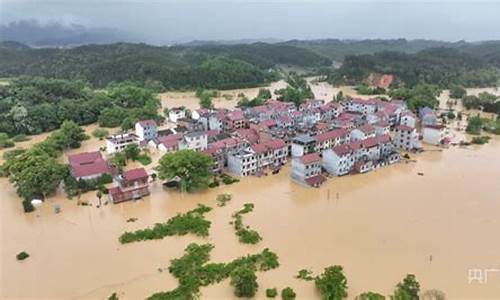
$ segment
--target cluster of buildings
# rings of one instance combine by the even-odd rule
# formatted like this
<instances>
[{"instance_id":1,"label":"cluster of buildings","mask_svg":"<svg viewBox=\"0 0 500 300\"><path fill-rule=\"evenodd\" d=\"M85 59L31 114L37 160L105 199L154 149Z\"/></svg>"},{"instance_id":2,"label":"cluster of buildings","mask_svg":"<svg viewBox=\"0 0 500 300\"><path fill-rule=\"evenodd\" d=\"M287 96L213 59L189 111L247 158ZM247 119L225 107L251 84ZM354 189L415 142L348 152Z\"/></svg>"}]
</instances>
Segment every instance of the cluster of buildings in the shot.
<instances>
[{"instance_id":1,"label":"cluster of buildings","mask_svg":"<svg viewBox=\"0 0 500 300\"><path fill-rule=\"evenodd\" d=\"M418 117L409 111L404 101L394 100L390 101L353 99L340 102L327 102L314 98L297 107L292 103L269 100L262 105L240 109L199 109L188 113L183 107L170 109L166 118L175 125L161 131L154 120L146 120L136 123L134 132L112 135L106 139L106 152L110 154L123 150L128 144L135 144L143 148L151 148L163 153L167 153L187 149L198 151L214 159L213 172L227 171L236 176L265 175L269 172L276 173L290 159L292 167L291 176L293 180L311 186L318 186L324 182L327 176L340 176L353 173L363 173L400 161L399 151L419 151L422 142L437 145L446 141L446 128L438 123L438 119L432 109L424 108L418 112ZM114 174L115 186L109 190L110 198L116 203L149 195L148 175L144 169L135 169L119 174ZM72 173L78 179L87 179L114 170L97 151L69 157Z\"/></svg>"}]
</instances>

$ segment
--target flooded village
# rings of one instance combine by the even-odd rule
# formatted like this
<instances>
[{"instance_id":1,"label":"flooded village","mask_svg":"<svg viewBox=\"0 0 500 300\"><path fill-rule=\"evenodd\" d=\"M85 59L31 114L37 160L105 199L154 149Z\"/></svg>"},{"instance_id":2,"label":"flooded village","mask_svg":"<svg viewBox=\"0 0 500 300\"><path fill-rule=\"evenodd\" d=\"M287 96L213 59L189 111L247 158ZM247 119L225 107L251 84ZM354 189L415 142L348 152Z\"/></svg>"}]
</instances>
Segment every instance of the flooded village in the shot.
<instances>
[{"instance_id":1,"label":"flooded village","mask_svg":"<svg viewBox=\"0 0 500 300\"><path fill-rule=\"evenodd\" d=\"M216 99L214 109L200 109L193 92L174 92L160 95L165 122L160 124L152 120L139 121L129 133L113 130L103 141L94 137L82 143L82 148L66 151L64 160L68 163L74 180L94 180L106 174L112 178L102 199L92 191L68 200L62 190L39 205L34 213L24 214L14 188L4 177L0 179L1 200L0 205L2 295L26 298L105 299L115 292L123 299L142 299L156 292L175 289L177 281L166 271L170 260L181 256L185 247L192 242L209 242L215 245L212 261L227 261L268 247L279 255L280 267L258 275L260 287L256 298L265 298L265 287L292 286L300 299L320 298L312 283L295 279L298 270L306 268L319 272L329 265L342 264L348 279L349 298L371 289L389 295L397 282L408 273L416 274L423 287L444 291L450 299L473 297L491 298L500 293L500 274L492 274L490 284L471 284L468 280L469 269L496 269L499 265L488 265L492 261L500 261L499 251L500 243L494 239L499 225L496 212L500 209L499 161L500 139L494 136L487 145L459 146L468 138L464 131L466 120L443 120L439 115L446 110L447 95L443 92L439 112L425 107L413 114L402 100L359 96L351 87L335 88L323 82L310 83L316 97L298 106L270 99L258 107L236 108L238 93L257 94L258 89L223 91L229 97ZM235 184L215 186L205 191L183 193L169 188L155 178L155 168L161 156L184 149L200 152L213 159L212 174L225 173L240 180ZM199 202L216 208L217 194L230 193L234 199L227 206L215 209L206 215L212 222L209 237L180 236L130 245L119 244L118 238L122 232L148 227L194 208ZM240 245L229 224L232 212L247 202L255 203L255 212L244 219L263 236L263 241L257 245ZM121 170L109 160L110 156L125 149L129 145L136 145L151 156L152 163L130 162ZM202 289L203 299L235 298L227 280ZM21 249L30 252L30 259L20 264L13 258ZM331 101L340 89L350 97ZM287 84L281 81L270 85L271 92ZM25 147L43 138L34 137ZM92 125L85 129L90 132L96 128ZM462 106L455 109L467 114Z\"/></svg>"}]
</instances>

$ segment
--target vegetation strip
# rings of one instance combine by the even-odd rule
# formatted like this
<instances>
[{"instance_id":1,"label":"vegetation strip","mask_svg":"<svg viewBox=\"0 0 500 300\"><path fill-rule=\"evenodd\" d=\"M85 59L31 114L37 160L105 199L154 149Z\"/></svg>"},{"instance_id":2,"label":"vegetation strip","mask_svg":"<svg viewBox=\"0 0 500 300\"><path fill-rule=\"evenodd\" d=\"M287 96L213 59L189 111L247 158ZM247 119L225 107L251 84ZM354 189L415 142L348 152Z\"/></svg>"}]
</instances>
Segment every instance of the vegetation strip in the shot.
<instances>
[{"instance_id":1,"label":"vegetation strip","mask_svg":"<svg viewBox=\"0 0 500 300\"><path fill-rule=\"evenodd\" d=\"M205 219L204 215L213 209L202 204L198 204L198 207L184 214L179 214L171 218L165 223L157 223L152 228L148 228L131 232L125 232L119 237L119 241L123 244L141 241L149 240L162 239L168 236L179 235L185 235L189 233L204 237L208 236L211 222Z\"/></svg>"},{"instance_id":2,"label":"vegetation strip","mask_svg":"<svg viewBox=\"0 0 500 300\"><path fill-rule=\"evenodd\" d=\"M254 294L257 288L254 276L254 272L259 271L266 271L277 268L279 264L277 255L267 249L258 254L249 255L238 258L228 263L209 263L210 257L210 253L214 247L212 244L205 244L201 245L192 243L185 249L185 253L182 257L172 260L168 269L171 274L178 279L179 285L176 289L166 292L157 293L149 297L150 300L187 299L197 299L200 295L200 287L211 285L220 282L228 277L232 278L231 282L235 288L235 294L244 295ZM251 287L247 289L248 282Z\"/></svg>"},{"instance_id":3,"label":"vegetation strip","mask_svg":"<svg viewBox=\"0 0 500 300\"><path fill-rule=\"evenodd\" d=\"M244 226L242 220L242 215L253 211L255 205L251 203L246 203L242 209L233 214L233 219L234 219L233 223L236 234L239 238L239 241L246 244L255 244L259 242L262 238L257 231L249 229L248 230L248 226Z\"/></svg>"}]
</instances>

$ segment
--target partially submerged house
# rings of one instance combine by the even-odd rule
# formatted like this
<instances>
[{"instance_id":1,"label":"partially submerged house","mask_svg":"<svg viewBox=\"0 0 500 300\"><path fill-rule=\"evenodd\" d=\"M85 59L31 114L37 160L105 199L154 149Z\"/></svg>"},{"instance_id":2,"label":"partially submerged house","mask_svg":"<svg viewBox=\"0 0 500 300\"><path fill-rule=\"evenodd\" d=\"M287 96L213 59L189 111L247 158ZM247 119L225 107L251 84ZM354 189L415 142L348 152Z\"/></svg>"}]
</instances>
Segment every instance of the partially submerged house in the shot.
<instances>
[{"instance_id":1,"label":"partially submerged house","mask_svg":"<svg viewBox=\"0 0 500 300\"><path fill-rule=\"evenodd\" d=\"M113 187L108 189L108 195L110 199L113 203L118 203L126 201L140 199L150 194L149 187L149 176L144 168L138 168L136 169L130 170L123 172L123 174L116 176L115 181L116 185Z\"/></svg>"},{"instance_id":2,"label":"partially submerged house","mask_svg":"<svg viewBox=\"0 0 500 300\"><path fill-rule=\"evenodd\" d=\"M311 153L292 159L292 169L291 178L300 183L310 186L318 187L327 180L321 173L322 168L321 165L321 156L317 153Z\"/></svg>"}]
</instances>

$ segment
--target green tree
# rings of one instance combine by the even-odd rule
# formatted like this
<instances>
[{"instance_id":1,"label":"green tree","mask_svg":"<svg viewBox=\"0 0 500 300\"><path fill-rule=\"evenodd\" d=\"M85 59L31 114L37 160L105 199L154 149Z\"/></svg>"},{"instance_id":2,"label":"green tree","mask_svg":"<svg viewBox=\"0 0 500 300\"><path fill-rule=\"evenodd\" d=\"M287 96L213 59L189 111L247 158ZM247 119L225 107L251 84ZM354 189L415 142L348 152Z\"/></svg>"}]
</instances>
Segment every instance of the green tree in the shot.
<instances>
[{"instance_id":1,"label":"green tree","mask_svg":"<svg viewBox=\"0 0 500 300\"><path fill-rule=\"evenodd\" d=\"M329 300L339 300L343 299L347 297L347 280L343 272L343 268L337 265L325 268L324 272L315 279L315 284L318 289L322 295L322 299Z\"/></svg>"},{"instance_id":2,"label":"green tree","mask_svg":"<svg viewBox=\"0 0 500 300\"><path fill-rule=\"evenodd\" d=\"M127 156L122 152L117 152L113 154L110 159L110 162L114 165L121 171L123 168L123 167L127 165Z\"/></svg>"},{"instance_id":3,"label":"green tree","mask_svg":"<svg viewBox=\"0 0 500 300\"><path fill-rule=\"evenodd\" d=\"M61 164L56 159L39 149L35 148L20 155L13 161L9 168L10 176L10 180L13 182L18 194L26 200L31 201L33 198L40 197L44 199L47 195L53 194L63 179L68 174L68 170L67 166Z\"/></svg>"},{"instance_id":4,"label":"green tree","mask_svg":"<svg viewBox=\"0 0 500 300\"><path fill-rule=\"evenodd\" d=\"M126 156L127 159L131 159L135 161L139 156L141 151L138 145L136 144L130 144L125 147L124 152Z\"/></svg>"},{"instance_id":5,"label":"green tree","mask_svg":"<svg viewBox=\"0 0 500 300\"><path fill-rule=\"evenodd\" d=\"M60 150L67 149L73 149L81 147L81 142L88 138L83 129L79 125L72 121L64 121L61 126L60 129L53 134L49 137L49 141L53 141L57 145Z\"/></svg>"},{"instance_id":6,"label":"green tree","mask_svg":"<svg viewBox=\"0 0 500 300\"><path fill-rule=\"evenodd\" d=\"M468 119L468 124L466 128L466 132L470 134L479 135L481 132L483 126L483 122L481 118L478 116L473 116Z\"/></svg>"},{"instance_id":7,"label":"green tree","mask_svg":"<svg viewBox=\"0 0 500 300\"><path fill-rule=\"evenodd\" d=\"M278 294L278 292L276 288L270 288L266 289L266 297L271 298L275 298Z\"/></svg>"},{"instance_id":8,"label":"green tree","mask_svg":"<svg viewBox=\"0 0 500 300\"><path fill-rule=\"evenodd\" d=\"M271 91L268 89L261 88L258 93L257 98L260 98L266 100L271 99L272 97Z\"/></svg>"},{"instance_id":9,"label":"green tree","mask_svg":"<svg viewBox=\"0 0 500 300\"><path fill-rule=\"evenodd\" d=\"M190 191L197 189L207 188L209 184L212 175L210 170L213 165L213 161L210 157L198 152L191 150L181 150L179 151L165 154L159 161L159 165L156 169L161 180L168 180L179 179L179 186L182 191Z\"/></svg>"},{"instance_id":10,"label":"green tree","mask_svg":"<svg viewBox=\"0 0 500 300\"><path fill-rule=\"evenodd\" d=\"M408 274L403 280L403 281L397 284L396 289L394 296L395 300L419 300L420 285L418 281L416 279L415 275L411 274Z\"/></svg>"},{"instance_id":11,"label":"green tree","mask_svg":"<svg viewBox=\"0 0 500 300\"><path fill-rule=\"evenodd\" d=\"M199 103L201 108L205 108L210 109L214 107L213 102L212 104L212 99L209 94L204 93L200 96L200 99Z\"/></svg>"},{"instance_id":12,"label":"green tree","mask_svg":"<svg viewBox=\"0 0 500 300\"><path fill-rule=\"evenodd\" d=\"M450 89L450 96L451 98L460 99L467 95L467 91L461 86L457 85L452 85Z\"/></svg>"},{"instance_id":13,"label":"green tree","mask_svg":"<svg viewBox=\"0 0 500 300\"><path fill-rule=\"evenodd\" d=\"M292 288L288 287L287 287L283 289L281 293L281 298L284 300L294 300L296 298L296 294Z\"/></svg>"},{"instance_id":14,"label":"green tree","mask_svg":"<svg viewBox=\"0 0 500 300\"><path fill-rule=\"evenodd\" d=\"M255 270L247 266L241 266L231 271L231 285L235 288L235 292L234 292L237 297L254 297L258 288L257 278L255 274Z\"/></svg>"}]
</instances>

